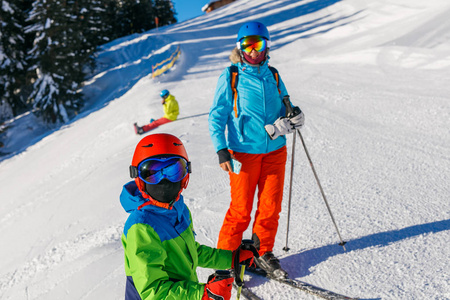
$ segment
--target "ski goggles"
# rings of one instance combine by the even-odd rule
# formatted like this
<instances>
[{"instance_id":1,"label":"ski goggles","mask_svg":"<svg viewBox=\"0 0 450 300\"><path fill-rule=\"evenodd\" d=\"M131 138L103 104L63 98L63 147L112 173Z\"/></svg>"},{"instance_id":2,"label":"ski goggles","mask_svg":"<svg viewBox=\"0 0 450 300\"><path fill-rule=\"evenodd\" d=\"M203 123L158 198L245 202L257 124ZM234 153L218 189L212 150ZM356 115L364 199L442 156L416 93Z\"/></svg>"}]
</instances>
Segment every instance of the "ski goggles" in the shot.
<instances>
[{"instance_id":1,"label":"ski goggles","mask_svg":"<svg viewBox=\"0 0 450 300\"><path fill-rule=\"evenodd\" d=\"M247 36L242 39L237 43L237 47L243 51L248 54L254 49L258 52L262 52L266 49L268 45L268 41L262 37L258 36Z\"/></svg>"},{"instance_id":2,"label":"ski goggles","mask_svg":"<svg viewBox=\"0 0 450 300\"><path fill-rule=\"evenodd\" d=\"M179 157L171 157L169 158L149 158L144 160L138 165L137 170L137 174L133 178L138 177L148 184L156 184L160 183L162 179L167 179L172 182L176 182L180 181L185 178L190 171L190 163L183 158Z\"/></svg>"}]
</instances>

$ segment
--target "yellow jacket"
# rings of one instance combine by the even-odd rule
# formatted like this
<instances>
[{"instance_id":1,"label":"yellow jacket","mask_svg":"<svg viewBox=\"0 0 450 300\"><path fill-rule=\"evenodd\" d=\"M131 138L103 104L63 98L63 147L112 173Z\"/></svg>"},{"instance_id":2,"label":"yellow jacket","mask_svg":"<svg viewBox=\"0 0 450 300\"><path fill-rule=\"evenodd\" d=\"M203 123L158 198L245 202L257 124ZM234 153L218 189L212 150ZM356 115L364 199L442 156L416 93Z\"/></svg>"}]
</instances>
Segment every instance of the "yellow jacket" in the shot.
<instances>
[{"instance_id":1,"label":"yellow jacket","mask_svg":"<svg viewBox=\"0 0 450 300\"><path fill-rule=\"evenodd\" d=\"M165 101L164 105L163 103L164 117L171 120L172 121L176 120L179 113L179 108L178 103L173 95L170 94L165 100Z\"/></svg>"}]
</instances>

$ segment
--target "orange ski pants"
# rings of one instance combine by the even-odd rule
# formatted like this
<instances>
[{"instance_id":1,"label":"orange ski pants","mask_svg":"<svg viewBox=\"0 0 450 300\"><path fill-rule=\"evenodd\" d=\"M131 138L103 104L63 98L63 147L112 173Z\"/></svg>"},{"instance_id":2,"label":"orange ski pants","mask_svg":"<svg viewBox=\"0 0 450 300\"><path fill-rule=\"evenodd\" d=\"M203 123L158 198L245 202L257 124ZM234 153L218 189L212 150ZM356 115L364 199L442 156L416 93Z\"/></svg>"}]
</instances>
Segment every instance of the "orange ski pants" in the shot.
<instances>
[{"instance_id":1,"label":"orange ski pants","mask_svg":"<svg viewBox=\"0 0 450 300\"><path fill-rule=\"evenodd\" d=\"M265 154L252 154L233 152L236 159L242 163L241 172L237 174L230 172L231 200L230 206L227 212L219 235L218 248L229 250L236 250L241 243L243 233L248 227L250 223L256 188L258 188L258 195L257 208L253 225L252 233L258 236L260 244L259 254L264 254L265 252L272 251L278 227L279 214L281 210L287 154L286 145L278 150Z\"/></svg>"}]
</instances>

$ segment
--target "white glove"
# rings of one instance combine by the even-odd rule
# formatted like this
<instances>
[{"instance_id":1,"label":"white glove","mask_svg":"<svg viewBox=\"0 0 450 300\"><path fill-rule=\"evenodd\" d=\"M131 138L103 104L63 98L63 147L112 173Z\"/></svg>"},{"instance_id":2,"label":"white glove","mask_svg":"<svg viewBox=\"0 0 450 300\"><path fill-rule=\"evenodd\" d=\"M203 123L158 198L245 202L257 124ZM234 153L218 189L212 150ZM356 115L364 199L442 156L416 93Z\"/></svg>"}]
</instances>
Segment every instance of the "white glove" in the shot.
<instances>
[{"instance_id":1,"label":"white glove","mask_svg":"<svg viewBox=\"0 0 450 300\"><path fill-rule=\"evenodd\" d=\"M281 135L285 135L292 132L293 131L293 127L289 119L284 117L280 117L274 122L273 126L272 124L265 125L265 129L266 131L269 135L272 140L273 140L280 136Z\"/></svg>"},{"instance_id":2,"label":"white glove","mask_svg":"<svg viewBox=\"0 0 450 300\"><path fill-rule=\"evenodd\" d=\"M294 110L294 114L296 115L290 118L289 119L291 124L294 129L298 129L302 127L304 125L305 119L303 112L297 107L295 107Z\"/></svg>"}]
</instances>

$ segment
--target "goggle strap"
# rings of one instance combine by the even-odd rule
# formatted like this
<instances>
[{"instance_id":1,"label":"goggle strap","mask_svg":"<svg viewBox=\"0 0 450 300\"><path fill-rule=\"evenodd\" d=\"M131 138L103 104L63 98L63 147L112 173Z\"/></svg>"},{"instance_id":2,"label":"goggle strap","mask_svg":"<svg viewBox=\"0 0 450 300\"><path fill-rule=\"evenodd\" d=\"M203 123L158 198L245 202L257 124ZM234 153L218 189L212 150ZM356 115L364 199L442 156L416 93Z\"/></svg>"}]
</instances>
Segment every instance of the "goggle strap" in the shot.
<instances>
[{"instance_id":1,"label":"goggle strap","mask_svg":"<svg viewBox=\"0 0 450 300\"><path fill-rule=\"evenodd\" d=\"M187 171L188 173L192 173L191 164L191 162L189 161L187 161Z\"/></svg>"},{"instance_id":2,"label":"goggle strap","mask_svg":"<svg viewBox=\"0 0 450 300\"><path fill-rule=\"evenodd\" d=\"M139 175L138 168L134 166L130 165L129 169L130 171L130 177L133 178L137 178Z\"/></svg>"}]
</instances>

